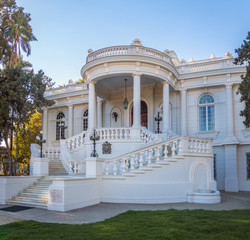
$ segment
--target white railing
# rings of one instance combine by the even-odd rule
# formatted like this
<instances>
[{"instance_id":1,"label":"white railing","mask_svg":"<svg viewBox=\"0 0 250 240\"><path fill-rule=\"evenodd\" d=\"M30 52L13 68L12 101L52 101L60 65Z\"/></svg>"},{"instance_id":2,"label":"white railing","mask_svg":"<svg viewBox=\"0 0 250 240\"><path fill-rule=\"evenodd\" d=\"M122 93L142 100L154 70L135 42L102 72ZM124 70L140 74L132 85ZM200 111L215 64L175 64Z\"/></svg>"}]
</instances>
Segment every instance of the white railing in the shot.
<instances>
[{"instance_id":1,"label":"white railing","mask_svg":"<svg viewBox=\"0 0 250 240\"><path fill-rule=\"evenodd\" d=\"M114 56L133 55L138 55L150 57L162 60L173 65L174 65L172 62L170 57L166 54L160 51L154 49L141 46L129 45L131 46L121 46L109 47L101 49L91 53L87 56L86 63L100 58Z\"/></svg>"},{"instance_id":2,"label":"white railing","mask_svg":"<svg viewBox=\"0 0 250 240\"><path fill-rule=\"evenodd\" d=\"M48 96L59 94L78 91L85 90L87 90L87 85L86 83L82 83L80 84L76 84L68 85L63 87L53 88L55 89L46 90L44 94L45 97Z\"/></svg>"},{"instance_id":3,"label":"white railing","mask_svg":"<svg viewBox=\"0 0 250 240\"><path fill-rule=\"evenodd\" d=\"M64 167L69 174L75 174L80 173L79 166L79 162L73 159L69 151L68 150L68 146L66 142L66 140L61 140L61 160Z\"/></svg>"},{"instance_id":4,"label":"white railing","mask_svg":"<svg viewBox=\"0 0 250 240\"><path fill-rule=\"evenodd\" d=\"M126 140L131 138L131 128L99 128L95 130L99 135L100 136L100 140Z\"/></svg>"},{"instance_id":5,"label":"white railing","mask_svg":"<svg viewBox=\"0 0 250 240\"><path fill-rule=\"evenodd\" d=\"M44 154L46 158L53 159L58 159L60 156L60 148L45 148L44 150Z\"/></svg>"},{"instance_id":6,"label":"white railing","mask_svg":"<svg viewBox=\"0 0 250 240\"><path fill-rule=\"evenodd\" d=\"M67 139L66 138L66 143L69 151L75 150L83 146L86 140L86 131L85 131L81 132L81 133Z\"/></svg>"},{"instance_id":7,"label":"white railing","mask_svg":"<svg viewBox=\"0 0 250 240\"><path fill-rule=\"evenodd\" d=\"M235 65L233 62L234 58L232 57L229 58L220 58L216 60L208 60L200 61L189 63L182 65L178 66L177 68L180 73L190 73L202 71L206 71L218 69L228 68L235 67L233 68L238 68L246 65Z\"/></svg>"},{"instance_id":8,"label":"white railing","mask_svg":"<svg viewBox=\"0 0 250 240\"><path fill-rule=\"evenodd\" d=\"M160 161L165 161L170 160L174 158L178 155L184 155L185 153L192 154L212 154L212 148L211 141L207 139L203 139L184 137L178 137L173 139L169 140L150 146L144 148L118 157L113 159L105 160L105 175L122 175L130 172L143 170L143 168L147 168L153 165L157 165Z\"/></svg>"},{"instance_id":9,"label":"white railing","mask_svg":"<svg viewBox=\"0 0 250 240\"><path fill-rule=\"evenodd\" d=\"M143 142L144 143L149 143L153 141L157 140L157 139L156 135L145 127L141 127L140 135Z\"/></svg>"}]
</instances>

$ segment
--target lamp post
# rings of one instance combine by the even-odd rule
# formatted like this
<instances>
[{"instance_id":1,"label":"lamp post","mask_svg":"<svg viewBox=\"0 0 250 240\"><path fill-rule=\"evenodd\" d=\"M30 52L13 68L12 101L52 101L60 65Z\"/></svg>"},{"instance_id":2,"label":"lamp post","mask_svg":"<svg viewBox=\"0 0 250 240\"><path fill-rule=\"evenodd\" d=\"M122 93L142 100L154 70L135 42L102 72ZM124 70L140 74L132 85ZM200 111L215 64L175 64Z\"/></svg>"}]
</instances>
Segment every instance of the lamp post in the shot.
<instances>
[{"instance_id":1,"label":"lamp post","mask_svg":"<svg viewBox=\"0 0 250 240\"><path fill-rule=\"evenodd\" d=\"M36 137L37 141L41 148L40 154L40 158L44 157L43 156L42 152L44 151L42 151L43 147L43 143L46 143L46 139L44 138L43 137L43 131L40 131L40 136L38 136Z\"/></svg>"},{"instance_id":2,"label":"lamp post","mask_svg":"<svg viewBox=\"0 0 250 240\"><path fill-rule=\"evenodd\" d=\"M159 124L160 126L160 121L162 121L161 109L159 107L157 110L157 114L154 116L155 120L156 122L157 120L157 129L156 133L159 133L157 134L162 133L160 131Z\"/></svg>"},{"instance_id":3,"label":"lamp post","mask_svg":"<svg viewBox=\"0 0 250 240\"><path fill-rule=\"evenodd\" d=\"M127 84L127 79L124 79L125 83L125 90L124 88L125 92L125 98L123 102L124 108L126 111L128 107L127 93L126 82Z\"/></svg>"},{"instance_id":4,"label":"lamp post","mask_svg":"<svg viewBox=\"0 0 250 240\"><path fill-rule=\"evenodd\" d=\"M61 132L65 130L66 128L67 130L67 126L65 124L65 118L62 118L61 121L58 126L59 126L60 132L61 137L62 135L61 139L65 139L65 131L64 134L61 134Z\"/></svg>"},{"instance_id":5,"label":"lamp post","mask_svg":"<svg viewBox=\"0 0 250 240\"><path fill-rule=\"evenodd\" d=\"M98 155L96 151L96 140L97 142L100 138L100 137L94 128L93 133L93 134L94 135L90 136L90 140L93 141L93 151L90 156L93 157L98 157Z\"/></svg>"}]
</instances>

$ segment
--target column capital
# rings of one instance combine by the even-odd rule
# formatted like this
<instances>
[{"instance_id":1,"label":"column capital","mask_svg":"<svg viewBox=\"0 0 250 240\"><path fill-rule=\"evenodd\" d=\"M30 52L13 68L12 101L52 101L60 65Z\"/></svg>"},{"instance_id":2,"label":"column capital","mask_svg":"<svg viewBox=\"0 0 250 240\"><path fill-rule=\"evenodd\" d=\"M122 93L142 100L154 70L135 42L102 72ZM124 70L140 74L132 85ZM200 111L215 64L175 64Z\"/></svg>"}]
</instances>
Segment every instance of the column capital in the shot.
<instances>
[{"instance_id":1,"label":"column capital","mask_svg":"<svg viewBox=\"0 0 250 240\"><path fill-rule=\"evenodd\" d=\"M162 82L163 85L171 83L168 81L170 80L166 80Z\"/></svg>"},{"instance_id":2,"label":"column capital","mask_svg":"<svg viewBox=\"0 0 250 240\"><path fill-rule=\"evenodd\" d=\"M132 73L132 77L137 77L135 76L140 77L141 77L142 74L140 73L134 72L136 73Z\"/></svg>"},{"instance_id":3,"label":"column capital","mask_svg":"<svg viewBox=\"0 0 250 240\"><path fill-rule=\"evenodd\" d=\"M187 93L187 89L181 89L180 91L182 94Z\"/></svg>"},{"instance_id":4,"label":"column capital","mask_svg":"<svg viewBox=\"0 0 250 240\"><path fill-rule=\"evenodd\" d=\"M68 104L67 107L69 108L73 108L73 104Z\"/></svg>"},{"instance_id":5,"label":"column capital","mask_svg":"<svg viewBox=\"0 0 250 240\"><path fill-rule=\"evenodd\" d=\"M97 103L102 103L104 100L102 98L98 97L97 98Z\"/></svg>"},{"instance_id":6,"label":"column capital","mask_svg":"<svg viewBox=\"0 0 250 240\"><path fill-rule=\"evenodd\" d=\"M229 83L225 84L226 88L232 88L233 84L232 83Z\"/></svg>"}]
</instances>

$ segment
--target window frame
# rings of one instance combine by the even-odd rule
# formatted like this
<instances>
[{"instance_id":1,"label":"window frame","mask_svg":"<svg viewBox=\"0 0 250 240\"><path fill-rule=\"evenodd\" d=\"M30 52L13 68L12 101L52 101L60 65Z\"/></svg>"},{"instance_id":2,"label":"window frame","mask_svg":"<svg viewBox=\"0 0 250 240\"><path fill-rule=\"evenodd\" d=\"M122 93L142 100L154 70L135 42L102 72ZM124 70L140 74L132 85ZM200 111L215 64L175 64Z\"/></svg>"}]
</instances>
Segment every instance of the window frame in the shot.
<instances>
[{"instance_id":1,"label":"window frame","mask_svg":"<svg viewBox=\"0 0 250 240\"><path fill-rule=\"evenodd\" d=\"M211 133L216 131L215 128L215 97L210 93L203 93L198 99L197 116L198 114L198 132L201 133ZM205 122L206 126L205 127L206 130L201 130L200 127L200 120L201 122L200 115L200 109L201 107L205 107L206 111L206 117ZM213 106L213 119L214 125L213 123L214 128L210 130L208 130L208 124L209 120L208 113L209 112L208 109L209 106ZM211 103L207 103L201 104L200 101L202 97L206 96L207 94L213 98L213 102Z\"/></svg>"},{"instance_id":2,"label":"window frame","mask_svg":"<svg viewBox=\"0 0 250 240\"><path fill-rule=\"evenodd\" d=\"M65 120L65 113L62 111L61 111L57 113L56 118L56 141L60 141L60 140L65 138L65 129L60 129L59 126L60 123L64 123L65 125L65 121L62 121L60 120L64 118ZM61 114L63 116L58 116Z\"/></svg>"},{"instance_id":3,"label":"window frame","mask_svg":"<svg viewBox=\"0 0 250 240\"><path fill-rule=\"evenodd\" d=\"M87 131L88 127L88 119L89 115L88 108L87 108L83 110L82 117L82 131ZM85 130L84 127L85 123L84 123L87 119L87 127ZM84 116L86 112L87 112L87 116Z\"/></svg>"}]
</instances>

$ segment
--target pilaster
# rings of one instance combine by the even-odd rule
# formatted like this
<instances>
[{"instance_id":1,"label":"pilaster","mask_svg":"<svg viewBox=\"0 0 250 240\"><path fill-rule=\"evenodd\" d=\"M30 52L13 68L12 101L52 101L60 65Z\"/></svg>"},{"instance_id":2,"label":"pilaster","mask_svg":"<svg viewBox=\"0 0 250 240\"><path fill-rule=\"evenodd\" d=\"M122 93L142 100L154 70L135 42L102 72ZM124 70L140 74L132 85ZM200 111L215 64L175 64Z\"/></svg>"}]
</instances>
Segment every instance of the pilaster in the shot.
<instances>
[{"instance_id":1,"label":"pilaster","mask_svg":"<svg viewBox=\"0 0 250 240\"><path fill-rule=\"evenodd\" d=\"M188 90L184 89L182 90L181 91L181 135L183 136L187 136L187 91Z\"/></svg>"}]
</instances>

